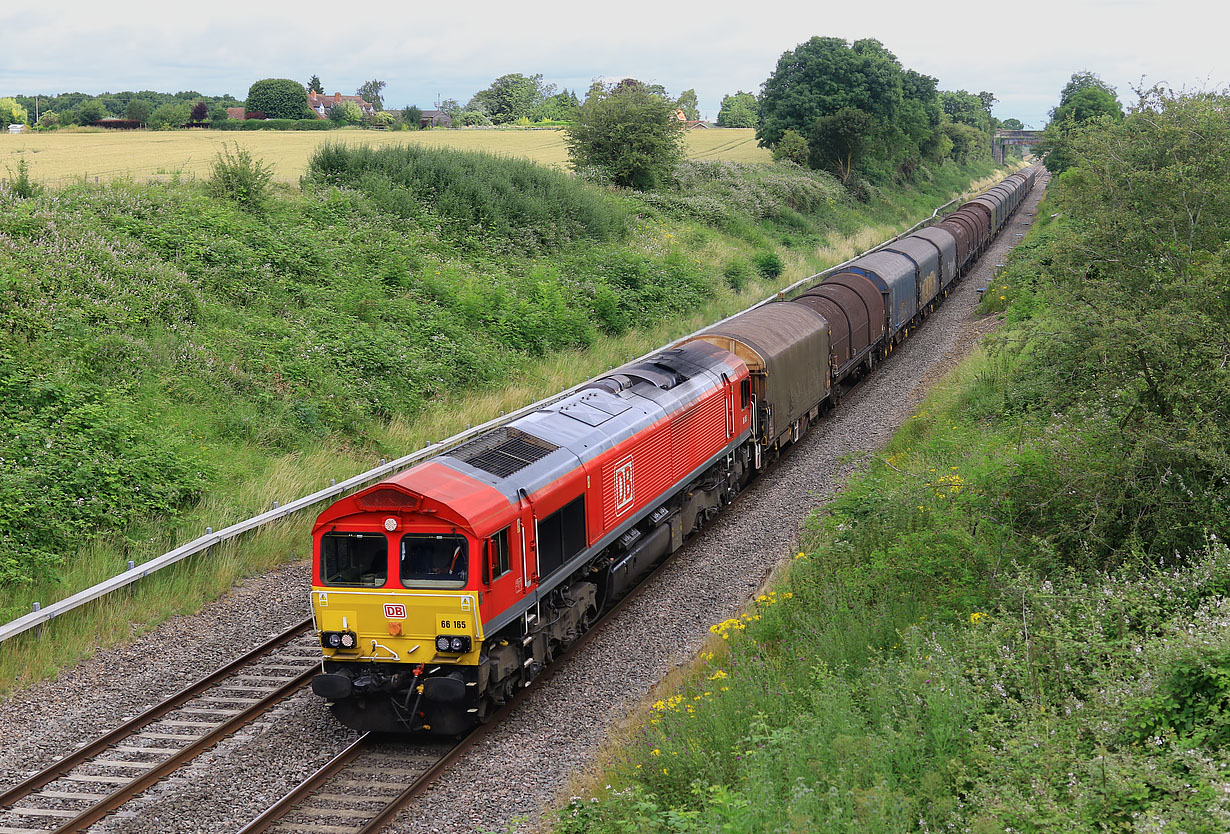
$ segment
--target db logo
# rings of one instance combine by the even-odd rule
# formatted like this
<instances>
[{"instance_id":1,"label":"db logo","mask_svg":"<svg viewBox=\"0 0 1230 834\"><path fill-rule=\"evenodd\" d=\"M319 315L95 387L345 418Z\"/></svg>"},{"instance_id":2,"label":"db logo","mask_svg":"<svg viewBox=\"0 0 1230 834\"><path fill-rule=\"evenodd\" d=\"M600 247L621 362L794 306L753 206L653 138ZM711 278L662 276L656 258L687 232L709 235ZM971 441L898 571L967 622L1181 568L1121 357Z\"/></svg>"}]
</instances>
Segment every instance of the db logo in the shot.
<instances>
[{"instance_id":1,"label":"db logo","mask_svg":"<svg viewBox=\"0 0 1230 834\"><path fill-rule=\"evenodd\" d=\"M628 507L634 501L634 480L633 459L629 457L617 465L614 475L614 486L615 510L617 514Z\"/></svg>"},{"instance_id":2,"label":"db logo","mask_svg":"<svg viewBox=\"0 0 1230 834\"><path fill-rule=\"evenodd\" d=\"M386 604L383 606L386 619L396 619L400 620L406 618L406 610L404 604Z\"/></svg>"}]
</instances>

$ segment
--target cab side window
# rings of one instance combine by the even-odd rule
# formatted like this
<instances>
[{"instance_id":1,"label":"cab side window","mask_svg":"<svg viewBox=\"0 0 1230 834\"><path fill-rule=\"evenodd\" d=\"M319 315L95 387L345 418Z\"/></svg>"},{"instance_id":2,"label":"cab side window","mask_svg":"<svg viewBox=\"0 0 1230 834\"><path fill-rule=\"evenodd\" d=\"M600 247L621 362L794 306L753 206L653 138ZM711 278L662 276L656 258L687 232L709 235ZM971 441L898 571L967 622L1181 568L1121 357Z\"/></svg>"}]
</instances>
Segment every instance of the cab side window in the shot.
<instances>
[{"instance_id":1,"label":"cab side window","mask_svg":"<svg viewBox=\"0 0 1230 834\"><path fill-rule=\"evenodd\" d=\"M510 572L509 533L509 528L505 528L491 537L493 572L493 578L498 578Z\"/></svg>"}]
</instances>

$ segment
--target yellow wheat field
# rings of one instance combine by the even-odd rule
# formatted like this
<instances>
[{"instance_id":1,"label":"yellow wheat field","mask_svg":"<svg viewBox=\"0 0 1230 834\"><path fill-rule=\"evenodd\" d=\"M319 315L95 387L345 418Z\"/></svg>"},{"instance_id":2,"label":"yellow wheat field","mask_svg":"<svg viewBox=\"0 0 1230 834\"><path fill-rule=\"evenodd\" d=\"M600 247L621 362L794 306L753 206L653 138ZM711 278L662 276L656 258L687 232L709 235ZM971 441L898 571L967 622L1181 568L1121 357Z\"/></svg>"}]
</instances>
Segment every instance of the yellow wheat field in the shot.
<instances>
[{"instance_id":1,"label":"yellow wheat field","mask_svg":"<svg viewBox=\"0 0 1230 834\"><path fill-rule=\"evenodd\" d=\"M50 187L68 184L80 178L106 180L128 177L137 180L207 177L210 164L223 145L238 144L274 167L275 178L285 182L298 182L316 145L328 141L379 146L409 142L525 157L545 165L566 166L567 154L561 130L486 130L465 129L413 132L341 131L207 131L57 132L0 136L0 178L10 177L22 158L28 163L31 178ZM696 129L685 134L689 157L753 163L769 162L769 153L756 145L753 129Z\"/></svg>"}]
</instances>

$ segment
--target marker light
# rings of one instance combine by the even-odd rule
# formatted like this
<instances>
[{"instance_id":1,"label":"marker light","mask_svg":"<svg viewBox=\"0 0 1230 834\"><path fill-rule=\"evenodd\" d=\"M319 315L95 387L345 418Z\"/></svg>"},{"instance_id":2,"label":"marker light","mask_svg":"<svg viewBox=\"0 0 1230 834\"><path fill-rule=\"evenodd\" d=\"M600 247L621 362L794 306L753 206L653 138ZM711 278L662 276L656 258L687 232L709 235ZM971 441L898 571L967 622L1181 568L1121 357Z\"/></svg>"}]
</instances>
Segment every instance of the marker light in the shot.
<instances>
[{"instance_id":1,"label":"marker light","mask_svg":"<svg viewBox=\"0 0 1230 834\"><path fill-rule=\"evenodd\" d=\"M398 525L398 520L394 517L387 517L384 522L384 527L387 531L392 532L396 530Z\"/></svg>"}]
</instances>

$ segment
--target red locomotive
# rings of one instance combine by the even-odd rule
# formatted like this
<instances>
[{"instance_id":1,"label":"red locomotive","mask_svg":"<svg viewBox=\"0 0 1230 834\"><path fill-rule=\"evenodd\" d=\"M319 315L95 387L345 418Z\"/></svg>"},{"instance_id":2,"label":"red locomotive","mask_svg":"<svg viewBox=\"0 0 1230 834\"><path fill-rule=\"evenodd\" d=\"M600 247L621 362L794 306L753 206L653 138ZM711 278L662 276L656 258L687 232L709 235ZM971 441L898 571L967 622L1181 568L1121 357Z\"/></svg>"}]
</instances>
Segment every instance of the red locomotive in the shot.
<instances>
[{"instance_id":1,"label":"red locomotive","mask_svg":"<svg viewBox=\"0 0 1230 834\"><path fill-rule=\"evenodd\" d=\"M959 210L960 220L943 222L860 259L790 301L757 306L674 347L596 378L567 396L336 503L320 515L314 528L313 609L326 661L312 686L345 725L364 730L457 734L484 720L586 630L601 611L724 505L787 444L797 440L824 410L836 405L840 390L875 365L943 296L1033 185L1033 170L997 185L993 211L977 200Z\"/></svg>"}]
</instances>

